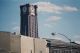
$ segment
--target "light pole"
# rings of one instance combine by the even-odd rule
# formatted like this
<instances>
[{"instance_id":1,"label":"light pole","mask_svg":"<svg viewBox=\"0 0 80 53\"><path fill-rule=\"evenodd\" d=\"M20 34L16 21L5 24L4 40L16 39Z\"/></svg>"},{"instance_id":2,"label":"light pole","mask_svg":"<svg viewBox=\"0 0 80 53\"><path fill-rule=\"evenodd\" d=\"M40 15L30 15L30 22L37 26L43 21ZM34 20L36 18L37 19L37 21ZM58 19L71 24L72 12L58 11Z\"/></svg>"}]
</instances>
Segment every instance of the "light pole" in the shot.
<instances>
[{"instance_id":1,"label":"light pole","mask_svg":"<svg viewBox=\"0 0 80 53\"><path fill-rule=\"evenodd\" d=\"M70 38L69 39L66 35L59 33L57 33L58 34L63 36L67 39L69 40L70 44L70 53L71 53L72 47L71 42L72 42ZM51 33L52 35L56 35L57 34L55 33Z\"/></svg>"}]
</instances>

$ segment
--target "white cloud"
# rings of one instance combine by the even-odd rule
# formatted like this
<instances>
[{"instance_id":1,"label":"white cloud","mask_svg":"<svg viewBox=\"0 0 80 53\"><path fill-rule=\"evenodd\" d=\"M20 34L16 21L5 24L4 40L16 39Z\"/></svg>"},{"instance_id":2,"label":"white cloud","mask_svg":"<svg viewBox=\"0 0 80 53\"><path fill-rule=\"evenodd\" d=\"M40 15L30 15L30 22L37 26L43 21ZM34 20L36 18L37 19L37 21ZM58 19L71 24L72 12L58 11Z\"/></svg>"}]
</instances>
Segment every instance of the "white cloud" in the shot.
<instances>
[{"instance_id":1,"label":"white cloud","mask_svg":"<svg viewBox=\"0 0 80 53\"><path fill-rule=\"evenodd\" d=\"M34 4L38 5L38 11L43 11L53 13L61 13L59 11L63 9L61 7L56 5L49 2L38 2Z\"/></svg>"},{"instance_id":2,"label":"white cloud","mask_svg":"<svg viewBox=\"0 0 80 53\"><path fill-rule=\"evenodd\" d=\"M19 26L16 26L12 29L15 30L19 29Z\"/></svg>"},{"instance_id":3,"label":"white cloud","mask_svg":"<svg viewBox=\"0 0 80 53\"><path fill-rule=\"evenodd\" d=\"M17 33L18 35L20 31L20 27L18 26L16 26L12 28L12 31Z\"/></svg>"},{"instance_id":4,"label":"white cloud","mask_svg":"<svg viewBox=\"0 0 80 53\"><path fill-rule=\"evenodd\" d=\"M45 20L48 22L53 22L51 21L55 22L60 20L62 18L58 16L52 16L47 19Z\"/></svg>"},{"instance_id":5,"label":"white cloud","mask_svg":"<svg viewBox=\"0 0 80 53\"><path fill-rule=\"evenodd\" d=\"M73 36L74 41L79 44L80 44L80 34Z\"/></svg>"},{"instance_id":6,"label":"white cloud","mask_svg":"<svg viewBox=\"0 0 80 53\"><path fill-rule=\"evenodd\" d=\"M74 41L79 44L80 44L80 41Z\"/></svg>"},{"instance_id":7,"label":"white cloud","mask_svg":"<svg viewBox=\"0 0 80 53\"><path fill-rule=\"evenodd\" d=\"M45 21L44 27L45 26L51 28L55 26L61 18L62 17L56 16L50 16L52 17L48 17Z\"/></svg>"},{"instance_id":8,"label":"white cloud","mask_svg":"<svg viewBox=\"0 0 80 53\"><path fill-rule=\"evenodd\" d=\"M67 6L61 6L48 2L36 2L38 3L33 3L37 5L38 5L38 11L50 12L51 13L61 14L63 12L74 12L75 10L75 12L79 10L75 7Z\"/></svg>"},{"instance_id":9,"label":"white cloud","mask_svg":"<svg viewBox=\"0 0 80 53\"><path fill-rule=\"evenodd\" d=\"M75 7L65 6L63 7L64 9L64 11L71 12L75 12L79 10Z\"/></svg>"},{"instance_id":10,"label":"white cloud","mask_svg":"<svg viewBox=\"0 0 80 53\"><path fill-rule=\"evenodd\" d=\"M48 24L44 24L45 27L52 28L52 25Z\"/></svg>"}]
</instances>

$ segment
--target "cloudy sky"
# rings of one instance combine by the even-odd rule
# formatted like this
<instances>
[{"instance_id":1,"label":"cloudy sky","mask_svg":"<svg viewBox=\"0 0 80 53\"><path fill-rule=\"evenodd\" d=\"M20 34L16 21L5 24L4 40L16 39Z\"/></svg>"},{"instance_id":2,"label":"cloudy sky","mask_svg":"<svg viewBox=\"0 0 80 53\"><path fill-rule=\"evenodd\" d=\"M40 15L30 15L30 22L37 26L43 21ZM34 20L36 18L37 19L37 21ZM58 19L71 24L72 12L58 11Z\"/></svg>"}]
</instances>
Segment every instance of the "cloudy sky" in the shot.
<instances>
[{"instance_id":1,"label":"cloudy sky","mask_svg":"<svg viewBox=\"0 0 80 53\"><path fill-rule=\"evenodd\" d=\"M20 26L20 5L26 4L27 3L34 4L38 5L38 20L39 36L43 38L51 38L63 40L68 41L66 38L58 34L57 33L60 33L65 35L71 39L72 41L76 41L76 42L80 43L80 0L0 0L0 31L1 31L17 32L18 33L20 29L19 30ZM51 34L52 32L56 32L56 34L57 35L53 36Z\"/></svg>"}]
</instances>

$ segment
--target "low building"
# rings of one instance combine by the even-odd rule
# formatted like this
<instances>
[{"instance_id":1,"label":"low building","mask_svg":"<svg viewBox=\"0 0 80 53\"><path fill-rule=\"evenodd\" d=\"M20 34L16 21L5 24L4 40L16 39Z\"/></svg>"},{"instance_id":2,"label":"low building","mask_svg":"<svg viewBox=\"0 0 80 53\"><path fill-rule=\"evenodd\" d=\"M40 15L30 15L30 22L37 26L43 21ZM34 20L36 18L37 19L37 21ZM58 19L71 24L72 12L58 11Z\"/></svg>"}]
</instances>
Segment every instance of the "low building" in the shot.
<instances>
[{"instance_id":1,"label":"low building","mask_svg":"<svg viewBox=\"0 0 80 53\"><path fill-rule=\"evenodd\" d=\"M9 32L0 32L0 53L48 53L49 52L47 47L46 46L47 43L46 40L38 38L33 38L21 35L16 35Z\"/></svg>"},{"instance_id":2,"label":"low building","mask_svg":"<svg viewBox=\"0 0 80 53\"><path fill-rule=\"evenodd\" d=\"M37 38L33 38L24 36L21 36L21 53L48 53L46 45L47 45L47 44L46 40Z\"/></svg>"},{"instance_id":3,"label":"low building","mask_svg":"<svg viewBox=\"0 0 80 53\"><path fill-rule=\"evenodd\" d=\"M74 42L68 43L70 42L65 42L60 40L50 39L46 39L48 43L47 42L47 47L49 47L49 53L80 53L80 44L78 44Z\"/></svg>"}]
</instances>

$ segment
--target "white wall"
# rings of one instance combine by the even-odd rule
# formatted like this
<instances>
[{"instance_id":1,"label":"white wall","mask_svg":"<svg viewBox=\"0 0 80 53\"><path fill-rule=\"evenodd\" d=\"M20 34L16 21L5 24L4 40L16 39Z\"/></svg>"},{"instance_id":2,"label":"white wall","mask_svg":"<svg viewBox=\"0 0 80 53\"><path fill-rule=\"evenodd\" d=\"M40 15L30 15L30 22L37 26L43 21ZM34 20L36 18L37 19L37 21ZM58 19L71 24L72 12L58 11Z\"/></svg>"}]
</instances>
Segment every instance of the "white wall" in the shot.
<instances>
[{"instance_id":1,"label":"white wall","mask_svg":"<svg viewBox=\"0 0 80 53\"><path fill-rule=\"evenodd\" d=\"M42 39L40 39L36 38L35 41L35 53L47 53L46 48L47 50L46 46L47 44L46 40Z\"/></svg>"},{"instance_id":2,"label":"white wall","mask_svg":"<svg viewBox=\"0 0 80 53\"><path fill-rule=\"evenodd\" d=\"M37 38L33 38L21 35L12 35L11 33L5 32L0 32L0 48L2 48L8 51L8 52L19 53L48 53L49 49L48 51L48 48L46 48L46 44L47 44L46 40ZM7 53L7 52L6 51L6 53Z\"/></svg>"},{"instance_id":3,"label":"white wall","mask_svg":"<svg viewBox=\"0 0 80 53\"><path fill-rule=\"evenodd\" d=\"M31 53L32 50L32 53L48 53L49 51L47 47L46 46L47 43L46 40L37 38L33 38L25 36L21 36L21 53Z\"/></svg>"},{"instance_id":4,"label":"white wall","mask_svg":"<svg viewBox=\"0 0 80 53\"><path fill-rule=\"evenodd\" d=\"M33 38L32 38L25 36L21 36L21 53L32 53L30 52L34 53L34 49L33 42Z\"/></svg>"},{"instance_id":5,"label":"white wall","mask_svg":"<svg viewBox=\"0 0 80 53\"><path fill-rule=\"evenodd\" d=\"M10 33L9 32L5 32L4 34L4 32L0 32L0 49L7 50L5 51L10 51Z\"/></svg>"},{"instance_id":6,"label":"white wall","mask_svg":"<svg viewBox=\"0 0 80 53\"><path fill-rule=\"evenodd\" d=\"M20 52L21 48L21 41L20 40L21 36L19 35L11 35L10 38L10 50L11 48L10 52L19 53L21 53L21 50Z\"/></svg>"}]
</instances>

